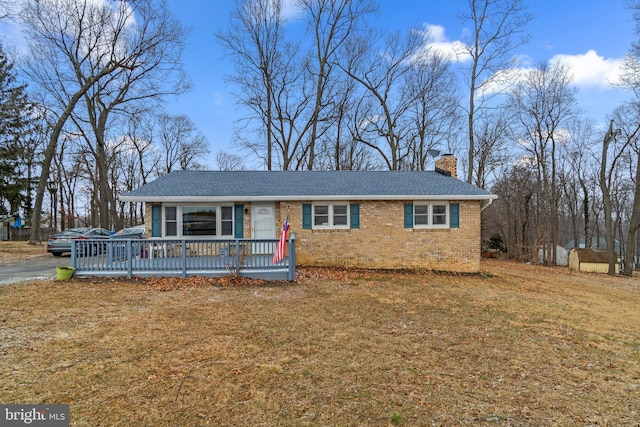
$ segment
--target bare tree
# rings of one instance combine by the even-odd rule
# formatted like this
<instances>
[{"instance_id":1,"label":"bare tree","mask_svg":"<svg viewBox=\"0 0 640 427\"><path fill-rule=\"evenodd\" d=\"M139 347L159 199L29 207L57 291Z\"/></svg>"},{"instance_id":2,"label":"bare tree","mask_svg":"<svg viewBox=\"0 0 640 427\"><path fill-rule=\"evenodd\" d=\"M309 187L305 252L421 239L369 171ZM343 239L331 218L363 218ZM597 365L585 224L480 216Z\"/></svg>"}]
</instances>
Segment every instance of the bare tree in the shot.
<instances>
[{"instance_id":1,"label":"bare tree","mask_svg":"<svg viewBox=\"0 0 640 427\"><path fill-rule=\"evenodd\" d=\"M95 189L95 180L92 180L93 176L94 168L87 164L87 157L78 143L78 139L76 135L64 133L53 161L55 171L54 180L58 188L57 193L59 196L60 202L59 213L61 225L61 229L70 228L77 226L76 219L77 219L76 190L80 185L84 172L85 182L90 183L84 187ZM95 209L90 209L91 216L93 217ZM96 226L95 222L89 224Z\"/></svg>"},{"instance_id":2,"label":"bare tree","mask_svg":"<svg viewBox=\"0 0 640 427\"><path fill-rule=\"evenodd\" d=\"M636 257L636 246L640 225L640 152L636 138L629 139L636 132L630 132L628 128L633 129L638 120L638 110L640 103L640 37L638 37L632 44L623 64L619 85L632 91L635 97L635 103L621 107L618 113L627 112L626 117L630 115L636 116L628 123L623 119L622 129L625 139L631 143L635 159L631 160L631 165L635 161L636 166L635 171L631 171L632 182L635 186L628 234L627 239L628 243L625 254L624 274L631 277ZM640 35L640 0L628 0L627 4L633 12L636 36Z\"/></svg>"},{"instance_id":3,"label":"bare tree","mask_svg":"<svg viewBox=\"0 0 640 427\"><path fill-rule=\"evenodd\" d=\"M282 0L236 0L236 10L232 13L229 31L216 33L216 37L228 53L230 60L235 64L235 73L228 79L239 87L238 102L255 113L253 119L261 123L261 130L266 142L266 148L262 143L255 146L248 144L250 149L265 160L267 170L273 170L273 124L276 114L273 104L280 82L292 83L282 76L290 69L289 62L293 56L295 49L285 46L283 29Z\"/></svg>"},{"instance_id":4,"label":"bare tree","mask_svg":"<svg viewBox=\"0 0 640 427\"><path fill-rule=\"evenodd\" d=\"M203 167L200 162L209 152L208 143L203 135L197 131L195 125L187 116L183 115L174 116L166 114L161 114L158 118L156 126L156 134L152 141L159 147L162 154L162 158L158 175L168 174L173 170L177 168L184 170L189 169L199 169Z\"/></svg>"},{"instance_id":5,"label":"bare tree","mask_svg":"<svg viewBox=\"0 0 640 427\"><path fill-rule=\"evenodd\" d=\"M474 127L476 134L474 139L475 143L474 155L476 166L476 172L473 177L473 184L481 188L486 188L490 175L511 159L512 155L506 146L511 129L510 122L512 115L510 109L504 105L499 108L494 110L485 110L477 114Z\"/></svg>"},{"instance_id":6,"label":"bare tree","mask_svg":"<svg viewBox=\"0 0 640 427\"><path fill-rule=\"evenodd\" d=\"M360 124L361 130L358 137L362 142L378 153L388 170L399 170L405 167L410 150L407 141L411 126L407 113L422 92L413 92L406 84L405 76L420 59L416 55L424 39L414 31L407 35L393 34L383 38L383 46L378 45L375 41L378 37L359 38L349 45L344 58L338 65L348 76L358 82L364 90L369 114Z\"/></svg>"},{"instance_id":7,"label":"bare tree","mask_svg":"<svg viewBox=\"0 0 640 427\"><path fill-rule=\"evenodd\" d=\"M527 157L523 157L512 165L504 169L497 178L492 190L498 197L484 218L485 225L492 230L491 234L497 234L503 238L510 258L522 261L532 261L536 255L536 243L534 218L536 198L535 169Z\"/></svg>"},{"instance_id":8,"label":"bare tree","mask_svg":"<svg viewBox=\"0 0 640 427\"><path fill-rule=\"evenodd\" d=\"M634 93L636 99L640 99L640 37L632 43L628 53L625 57L621 70L619 86L629 89ZM640 0L627 0L627 4L633 14L633 19L635 23L635 31L637 36L640 36Z\"/></svg>"},{"instance_id":9,"label":"bare tree","mask_svg":"<svg viewBox=\"0 0 640 427\"><path fill-rule=\"evenodd\" d=\"M122 134L127 141L124 145L130 145L129 149L135 157L135 161L140 179L140 185L146 184L153 175L159 170L159 166L161 159L161 150L153 144L155 117L151 118L151 113L145 109L132 111L127 117ZM132 191L135 187L130 188Z\"/></svg>"},{"instance_id":10,"label":"bare tree","mask_svg":"<svg viewBox=\"0 0 640 427\"><path fill-rule=\"evenodd\" d=\"M410 156L409 161L413 170L426 170L428 158L433 158L433 150L441 152L450 152L449 141L458 125L459 116L457 112L458 106L455 77L451 68L451 63L442 56L428 50L420 56L404 77L407 92L414 101L408 109L411 130L407 137L407 142L410 148Z\"/></svg>"},{"instance_id":11,"label":"bare tree","mask_svg":"<svg viewBox=\"0 0 640 427\"><path fill-rule=\"evenodd\" d=\"M567 136L564 127L576 113L575 89L568 87L572 79L568 67L561 64L540 63L536 68L527 73L523 80L516 85L510 95L510 100L520 131L517 135L521 137L521 145L526 147L535 163L537 171L537 217L540 222L538 229L539 242L545 254L551 254L549 263L553 265L556 261L556 247L558 243L558 205L559 195L557 181L557 144L566 140Z\"/></svg>"},{"instance_id":12,"label":"bare tree","mask_svg":"<svg viewBox=\"0 0 640 427\"><path fill-rule=\"evenodd\" d=\"M624 248L624 274L628 276L632 275L636 249L636 236L640 227L640 170L640 106L636 103L629 103L619 106L614 112L614 120L619 128L604 136L614 140L608 140L608 145L612 145L613 158L610 167L607 171L606 191L614 194L609 196L609 201L605 198L605 202L611 204L611 214L616 210L614 206L618 204L618 211L623 209L626 201L626 206L630 207L630 214L628 218L628 226L619 233L621 244L626 235L626 245L621 245L621 249ZM618 183L608 177L616 174L612 168L625 171L623 178ZM621 223L622 214L617 214L613 217Z\"/></svg>"},{"instance_id":13,"label":"bare tree","mask_svg":"<svg viewBox=\"0 0 640 427\"><path fill-rule=\"evenodd\" d=\"M116 175L112 187L116 195L130 191L147 183L157 172L161 157L161 150L153 144L153 119L150 112L144 108L131 110L126 117L120 117L118 130L122 140L118 143L119 151L114 164L110 165L111 173ZM123 222L129 225L136 225L144 220L144 208L143 203L119 202L120 216Z\"/></svg>"},{"instance_id":14,"label":"bare tree","mask_svg":"<svg viewBox=\"0 0 640 427\"><path fill-rule=\"evenodd\" d=\"M571 211L573 240L577 247L582 235L587 248L592 246L593 227L591 215L592 204L595 197L593 183L597 181L597 167L599 154L594 153L597 142L594 138L595 132L593 121L573 120L568 125L569 140L561 146L564 152L562 156L566 163L566 176L564 190L567 197L575 200L574 210ZM574 194L571 198L568 194Z\"/></svg>"},{"instance_id":15,"label":"bare tree","mask_svg":"<svg viewBox=\"0 0 640 427\"><path fill-rule=\"evenodd\" d=\"M335 84L333 77L334 64L338 51L345 42L350 38L364 16L372 13L375 9L373 2L369 0L297 0L307 18L308 31L313 34L313 47L308 66L308 71L315 86L313 93L312 111L309 118L311 126L308 138L308 142L305 146L307 169L312 170L314 165L316 153L316 142L328 126L327 122L333 108L332 97L326 95L331 92L331 85Z\"/></svg>"},{"instance_id":16,"label":"bare tree","mask_svg":"<svg viewBox=\"0 0 640 427\"><path fill-rule=\"evenodd\" d=\"M155 47L142 54L131 68L121 68L102 79L85 93L82 100L85 108L84 114L76 110L72 116L77 126L88 136L87 145L95 161L97 177L99 216L99 226L107 229L114 228L118 229L123 226L117 219L117 206L112 188L109 184L110 167L117 153L117 148L113 143L116 139L111 134L112 142L107 141L109 137L107 130L114 115L127 114L133 103L158 103L163 96L181 94L189 88L189 82L182 69L181 58L185 30L170 14L165 3L155 4L149 2L143 7L143 2L139 2L136 12L136 19L139 24L137 30L147 34L154 33ZM109 12L102 9L101 13Z\"/></svg>"},{"instance_id":17,"label":"bare tree","mask_svg":"<svg viewBox=\"0 0 640 427\"><path fill-rule=\"evenodd\" d=\"M486 102L490 99L486 95L495 94L504 83L513 65L512 55L516 49L527 42L529 38L526 34L527 29L534 16L527 12L525 0L468 0L469 6L468 10L459 16L464 23L470 23L472 27L468 39L464 43L463 54L470 56L471 62L465 73L465 79L469 89L467 109L469 143L467 161L467 182L472 183L474 176L477 172L476 159L476 140L475 117L477 113L486 107Z\"/></svg>"},{"instance_id":18,"label":"bare tree","mask_svg":"<svg viewBox=\"0 0 640 427\"><path fill-rule=\"evenodd\" d=\"M236 154L231 153L223 151L219 151L216 155L216 162L218 170L223 171L232 171L245 170L244 158Z\"/></svg>"},{"instance_id":19,"label":"bare tree","mask_svg":"<svg viewBox=\"0 0 640 427\"><path fill-rule=\"evenodd\" d=\"M361 142L361 124L365 122L369 111L366 107L363 111L363 99L355 81L344 75L334 87L335 93L333 97L335 105L333 109L333 117L330 128L322 135L320 149L315 164L315 169L328 170L358 170L375 169L374 157L370 148Z\"/></svg>"},{"instance_id":20,"label":"bare tree","mask_svg":"<svg viewBox=\"0 0 640 427\"><path fill-rule=\"evenodd\" d=\"M31 242L39 241L39 228L43 197L46 187L51 163L56 151L57 144L64 127L79 102L96 84L124 70L137 70L163 42L166 31L172 28L160 19L166 15L155 15L150 11L166 9L164 0L142 0L131 3L119 2L95 2L87 0L28 0L23 3L19 16L27 37L29 56L24 71L33 82L49 95L52 106L56 105L56 118L45 152L41 175L36 192L36 199L33 214Z\"/></svg>"},{"instance_id":21,"label":"bare tree","mask_svg":"<svg viewBox=\"0 0 640 427\"><path fill-rule=\"evenodd\" d=\"M599 181L603 199L604 211L605 229L609 263L608 274L611 275L615 274L616 254L614 239L614 231L612 217L612 204L610 190L612 186L612 176L614 172L616 164L622 154L622 149L615 152L610 166L608 156L609 148L618 131L614 131L613 125L614 121L611 119L609 127L603 139L601 163Z\"/></svg>"}]
</instances>

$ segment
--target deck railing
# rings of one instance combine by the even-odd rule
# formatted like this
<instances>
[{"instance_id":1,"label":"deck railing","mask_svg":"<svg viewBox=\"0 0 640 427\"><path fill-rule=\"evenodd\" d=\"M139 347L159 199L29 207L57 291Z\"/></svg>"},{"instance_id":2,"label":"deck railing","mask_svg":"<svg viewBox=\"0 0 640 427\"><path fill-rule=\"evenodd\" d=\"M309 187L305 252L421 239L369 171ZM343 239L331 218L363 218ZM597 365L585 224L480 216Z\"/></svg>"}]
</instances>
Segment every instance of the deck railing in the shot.
<instances>
[{"instance_id":1,"label":"deck railing","mask_svg":"<svg viewBox=\"0 0 640 427\"><path fill-rule=\"evenodd\" d=\"M113 239L109 240L72 240L72 249L71 262L77 276L140 276L144 277L159 276L187 277L192 276L219 277L229 275L237 275L265 279L294 281L295 275L295 239L288 239L285 257L276 264L272 263L273 255L278 245L278 239L240 239L218 240L190 239Z\"/></svg>"}]
</instances>

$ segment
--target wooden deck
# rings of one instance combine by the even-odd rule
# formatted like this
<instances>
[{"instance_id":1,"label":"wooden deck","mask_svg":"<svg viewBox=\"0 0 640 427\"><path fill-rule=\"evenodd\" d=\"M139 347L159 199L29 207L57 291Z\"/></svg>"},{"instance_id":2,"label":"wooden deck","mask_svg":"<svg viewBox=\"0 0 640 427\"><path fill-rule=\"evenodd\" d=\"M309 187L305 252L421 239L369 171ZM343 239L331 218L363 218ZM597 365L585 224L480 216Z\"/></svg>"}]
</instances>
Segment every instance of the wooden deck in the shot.
<instances>
[{"instance_id":1,"label":"wooden deck","mask_svg":"<svg viewBox=\"0 0 640 427\"><path fill-rule=\"evenodd\" d=\"M293 281L295 277L295 241L290 238L287 242L287 252L284 258L274 265L272 259L278 240L235 239L231 240L178 240L146 239L144 240L75 241L72 253L72 265L77 276L95 276L184 277L196 276L217 277L236 275L269 280L284 280Z\"/></svg>"}]
</instances>

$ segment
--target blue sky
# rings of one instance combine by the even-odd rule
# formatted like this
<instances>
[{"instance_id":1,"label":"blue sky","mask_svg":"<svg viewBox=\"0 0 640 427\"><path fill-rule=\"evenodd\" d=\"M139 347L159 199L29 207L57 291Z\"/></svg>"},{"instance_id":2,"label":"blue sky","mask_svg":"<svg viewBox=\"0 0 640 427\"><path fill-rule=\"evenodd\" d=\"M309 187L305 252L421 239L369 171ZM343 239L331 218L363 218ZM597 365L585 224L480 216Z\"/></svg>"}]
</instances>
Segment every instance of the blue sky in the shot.
<instances>
[{"instance_id":1,"label":"blue sky","mask_svg":"<svg viewBox=\"0 0 640 427\"><path fill-rule=\"evenodd\" d=\"M606 116L628 95L608 85L615 77L619 62L627 51L635 37L631 13L626 7L626 0L528 0L529 10L537 16L530 26L531 41L517 52L523 67L531 66L542 60L562 60L571 65L579 93L578 100L587 117L606 124ZM230 13L234 7L234 0L169 0L170 9L183 24L191 29L184 58L185 67L195 85L192 91L177 98L168 99L167 108L171 114L187 114L210 142L211 154L208 166L214 168L216 151L236 152L233 143L233 122L244 115L236 107L233 90L225 80L225 76L232 71L221 48L213 36L216 31L224 31L228 27ZM445 47L459 41L464 30L457 17L458 13L465 10L469 0L379 0L380 8L373 24L392 30L405 30L430 28L434 41ZM305 26L295 19L295 8L289 7L288 12L293 18L288 25L292 30L301 31ZM6 37L11 43L11 34L7 31ZM292 5L295 0L284 0Z\"/></svg>"},{"instance_id":2,"label":"blue sky","mask_svg":"<svg viewBox=\"0 0 640 427\"><path fill-rule=\"evenodd\" d=\"M529 0L529 9L537 16L530 26L531 41L517 51L523 67L530 66L542 60L554 60L559 58L572 65L576 86L579 90L579 104L588 117L605 124L607 114L627 96L621 90L611 88L608 82L614 79L618 64L629 48L635 36L631 13L626 7L625 0ZM196 1L170 1L171 9L184 24L192 28L185 56L186 67L195 85L194 90L169 104L172 114L188 114L210 141L212 154L211 168L216 151L222 150L233 152L233 122L243 115L236 108L232 90L224 80L224 76L231 71L213 35L217 31L224 31L228 24L234 0L200 0ZM438 32L438 41L446 45L459 40L464 29L456 16L466 7L467 0L381 0L376 23L391 30L407 30L433 24ZM302 25L292 20L291 26Z\"/></svg>"}]
</instances>

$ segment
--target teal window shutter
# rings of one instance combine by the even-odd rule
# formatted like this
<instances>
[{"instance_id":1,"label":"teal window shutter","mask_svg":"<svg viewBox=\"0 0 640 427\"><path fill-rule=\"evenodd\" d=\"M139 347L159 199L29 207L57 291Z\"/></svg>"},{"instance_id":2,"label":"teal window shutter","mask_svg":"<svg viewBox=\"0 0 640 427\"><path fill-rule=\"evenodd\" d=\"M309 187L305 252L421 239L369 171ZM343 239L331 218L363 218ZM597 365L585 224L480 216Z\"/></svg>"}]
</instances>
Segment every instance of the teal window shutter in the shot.
<instances>
[{"instance_id":1,"label":"teal window shutter","mask_svg":"<svg viewBox=\"0 0 640 427\"><path fill-rule=\"evenodd\" d=\"M303 204L302 207L302 228L305 229L311 229L312 227L312 205L310 204Z\"/></svg>"},{"instance_id":2,"label":"teal window shutter","mask_svg":"<svg viewBox=\"0 0 640 427\"><path fill-rule=\"evenodd\" d=\"M159 204L153 204L151 207L151 237L162 237L162 206Z\"/></svg>"},{"instance_id":3,"label":"teal window shutter","mask_svg":"<svg viewBox=\"0 0 640 427\"><path fill-rule=\"evenodd\" d=\"M412 203L408 203L404 205L404 228L413 228L413 205Z\"/></svg>"},{"instance_id":4,"label":"teal window shutter","mask_svg":"<svg viewBox=\"0 0 640 427\"><path fill-rule=\"evenodd\" d=\"M243 217L244 213L244 204L236 204L234 207L234 238L244 238L244 221Z\"/></svg>"},{"instance_id":5,"label":"teal window shutter","mask_svg":"<svg viewBox=\"0 0 640 427\"><path fill-rule=\"evenodd\" d=\"M355 229L361 228L360 227L360 206L361 205L353 203L355 204L350 204L350 228Z\"/></svg>"},{"instance_id":6,"label":"teal window shutter","mask_svg":"<svg viewBox=\"0 0 640 427\"><path fill-rule=\"evenodd\" d=\"M450 228L459 228L459 204L457 203L452 203L449 205L450 215Z\"/></svg>"}]
</instances>

